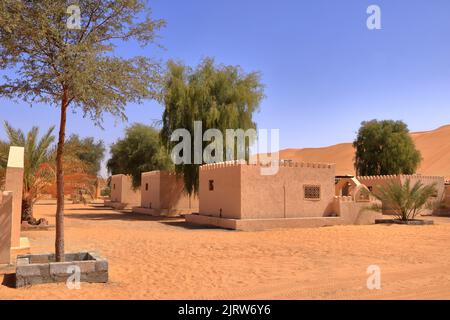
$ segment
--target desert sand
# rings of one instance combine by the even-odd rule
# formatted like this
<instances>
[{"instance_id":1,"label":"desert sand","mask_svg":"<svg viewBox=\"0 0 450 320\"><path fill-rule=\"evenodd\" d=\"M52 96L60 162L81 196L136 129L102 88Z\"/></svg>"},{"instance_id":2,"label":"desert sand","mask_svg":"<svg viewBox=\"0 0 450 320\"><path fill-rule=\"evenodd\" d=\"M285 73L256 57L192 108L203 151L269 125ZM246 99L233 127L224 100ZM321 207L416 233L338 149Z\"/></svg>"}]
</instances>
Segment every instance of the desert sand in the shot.
<instances>
[{"instance_id":1,"label":"desert sand","mask_svg":"<svg viewBox=\"0 0 450 320\"><path fill-rule=\"evenodd\" d=\"M423 160L417 172L424 175L433 175L444 176L450 180L450 124L431 131L411 133L412 138L415 143L417 148L422 154ZM336 163L336 175L354 174L355 171L353 165L354 151L352 143L343 143L327 147L319 148L291 149L287 149L280 151L280 158L285 159L291 159L296 161L313 162L323 162Z\"/></svg>"},{"instance_id":2,"label":"desert sand","mask_svg":"<svg viewBox=\"0 0 450 320\"><path fill-rule=\"evenodd\" d=\"M189 226L181 219L152 218L148 216L117 212L103 207L94 207L79 205L66 205L66 251L95 250L110 260L110 282L106 284L82 284L81 290L70 290L63 284L40 285L22 289L15 289L0 284L0 299L410 299L419 298L427 299L450 298L450 249L450 218L434 218L436 226L396 226L382 225L360 226L340 226L323 228L278 230L259 232L238 232ZM33 252L52 252L54 242L54 230L24 232L24 236L29 237ZM381 290L368 290L366 284L368 276L366 272L369 265L378 265L381 269ZM37 205L35 211L36 217L44 217L54 222L55 205Z\"/></svg>"}]
</instances>

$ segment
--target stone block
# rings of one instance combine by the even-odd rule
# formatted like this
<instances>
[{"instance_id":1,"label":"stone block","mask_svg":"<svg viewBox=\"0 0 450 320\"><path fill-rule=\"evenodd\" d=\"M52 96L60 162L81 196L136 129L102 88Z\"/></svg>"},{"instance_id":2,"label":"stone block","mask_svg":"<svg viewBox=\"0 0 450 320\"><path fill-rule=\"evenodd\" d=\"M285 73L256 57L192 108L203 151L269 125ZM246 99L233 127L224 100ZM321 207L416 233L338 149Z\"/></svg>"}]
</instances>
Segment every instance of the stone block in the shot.
<instances>
[{"instance_id":1,"label":"stone block","mask_svg":"<svg viewBox=\"0 0 450 320\"><path fill-rule=\"evenodd\" d=\"M104 283L108 281L108 261L96 253L82 252L78 253L69 253L65 255L66 262L54 262L54 254L27 255L21 256L17 259L16 272L16 288L32 285L46 283L65 282L73 273L72 266L76 266L80 268L80 277L82 282L99 283ZM48 261L45 263L32 263L32 261Z\"/></svg>"}]
</instances>

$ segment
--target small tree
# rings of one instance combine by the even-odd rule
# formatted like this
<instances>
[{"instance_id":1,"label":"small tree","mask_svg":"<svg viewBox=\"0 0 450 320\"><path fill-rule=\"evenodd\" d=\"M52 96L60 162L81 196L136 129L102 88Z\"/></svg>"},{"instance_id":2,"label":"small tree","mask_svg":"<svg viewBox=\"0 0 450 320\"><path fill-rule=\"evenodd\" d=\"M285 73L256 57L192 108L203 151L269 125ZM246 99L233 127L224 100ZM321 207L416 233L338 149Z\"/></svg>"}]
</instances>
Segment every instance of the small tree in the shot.
<instances>
[{"instance_id":1,"label":"small tree","mask_svg":"<svg viewBox=\"0 0 450 320\"><path fill-rule=\"evenodd\" d=\"M125 137L119 140L111 146L111 157L107 163L108 171L112 174L127 174L132 176L132 184L134 188L138 188L141 184L141 173L156 170L173 170L173 166L166 150L160 140L159 132L151 126L136 123L126 129Z\"/></svg>"},{"instance_id":2,"label":"small tree","mask_svg":"<svg viewBox=\"0 0 450 320\"><path fill-rule=\"evenodd\" d=\"M401 121L395 121L389 120L381 121L374 120L362 123L356 139L353 144L356 150L355 157L355 167L357 174L361 176L372 175L384 175L411 174L415 173L421 161L421 154L416 148L412 139L409 134L409 131L406 124Z\"/></svg>"},{"instance_id":3,"label":"small tree","mask_svg":"<svg viewBox=\"0 0 450 320\"><path fill-rule=\"evenodd\" d=\"M63 161L67 111L71 108L78 108L98 124L106 111L125 120L124 106L130 102L139 102L156 96L155 85L158 79L158 65L147 58L140 56L125 59L114 54L117 44L129 40L135 40L144 46L154 42L155 31L164 25L164 21L151 19L151 12L145 0L84 0L69 8L69 2L65 0L50 0L30 1L2 0L0 4L0 69L14 69L15 78L6 77L0 85L0 95L12 98L17 97L26 101L48 103L58 107L60 111L60 120L56 162L57 196L55 253L57 261L64 261L64 180Z\"/></svg>"},{"instance_id":4,"label":"small tree","mask_svg":"<svg viewBox=\"0 0 450 320\"><path fill-rule=\"evenodd\" d=\"M0 140L0 190L3 190L3 188L5 181L6 169L8 158L9 148L9 144L5 142Z\"/></svg>"},{"instance_id":5,"label":"small tree","mask_svg":"<svg viewBox=\"0 0 450 320\"><path fill-rule=\"evenodd\" d=\"M383 204L373 206L372 209L381 212L384 207L388 207L394 211L395 216L399 219L404 221L413 220L423 209L431 206L429 200L437 193L436 184L430 185L424 185L421 181L417 181L412 187L409 178L403 183L396 181L389 182L383 186L377 187L372 194Z\"/></svg>"},{"instance_id":6,"label":"small tree","mask_svg":"<svg viewBox=\"0 0 450 320\"><path fill-rule=\"evenodd\" d=\"M96 177L101 167L101 162L104 158L105 148L104 144L102 140L97 141L92 137L81 138L77 135L73 134L66 140L65 145L65 152L69 157L78 159L85 164L85 172L90 175Z\"/></svg>"}]
</instances>

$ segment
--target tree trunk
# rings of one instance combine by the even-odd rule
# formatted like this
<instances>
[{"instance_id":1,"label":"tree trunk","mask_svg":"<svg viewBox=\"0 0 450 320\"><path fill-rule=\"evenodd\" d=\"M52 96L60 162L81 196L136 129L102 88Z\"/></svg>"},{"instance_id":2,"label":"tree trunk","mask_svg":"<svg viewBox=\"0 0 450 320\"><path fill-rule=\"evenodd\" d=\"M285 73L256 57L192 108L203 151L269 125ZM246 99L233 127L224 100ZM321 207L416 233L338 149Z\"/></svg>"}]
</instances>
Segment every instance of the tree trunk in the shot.
<instances>
[{"instance_id":1,"label":"tree trunk","mask_svg":"<svg viewBox=\"0 0 450 320\"><path fill-rule=\"evenodd\" d=\"M56 192L57 196L56 223L55 255L56 261L59 262L63 262L65 257L64 250L64 183L63 160L64 146L65 140L66 118L67 109L68 103L68 99L67 92L68 91L64 90L61 105L61 113L60 122L59 137L57 149L56 162L56 169L57 173L56 176L57 188Z\"/></svg>"}]
</instances>

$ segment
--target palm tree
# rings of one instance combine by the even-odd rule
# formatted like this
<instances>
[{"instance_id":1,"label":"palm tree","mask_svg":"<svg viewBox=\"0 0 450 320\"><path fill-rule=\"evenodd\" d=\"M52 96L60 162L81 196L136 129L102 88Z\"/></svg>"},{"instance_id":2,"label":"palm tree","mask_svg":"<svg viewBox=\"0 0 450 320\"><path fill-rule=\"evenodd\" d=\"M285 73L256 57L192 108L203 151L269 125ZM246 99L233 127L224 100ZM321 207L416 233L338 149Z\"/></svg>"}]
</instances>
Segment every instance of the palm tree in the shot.
<instances>
[{"instance_id":1,"label":"palm tree","mask_svg":"<svg viewBox=\"0 0 450 320\"><path fill-rule=\"evenodd\" d=\"M13 128L9 123L5 121L4 126L9 141L0 143L0 166L4 170L6 166L6 161L9 150L8 146L20 146L24 147L24 182L23 191L22 214L22 220L33 221L33 205L39 198L42 193L43 189L47 187L54 179L54 170L51 164L51 146L55 139L52 135L54 127L49 128L45 134L39 140L39 127L33 127L26 135L22 130Z\"/></svg>"},{"instance_id":2,"label":"palm tree","mask_svg":"<svg viewBox=\"0 0 450 320\"><path fill-rule=\"evenodd\" d=\"M383 207L389 206L390 209L394 210L394 214L399 219L403 221L414 220L415 218L423 209L431 206L429 200L437 194L436 184L429 185L425 185L420 181L418 181L412 186L409 178L403 184L399 182L390 182L383 186L377 187L373 194L377 199L381 201L382 205L375 205L371 208L377 211L382 211Z\"/></svg>"},{"instance_id":3,"label":"palm tree","mask_svg":"<svg viewBox=\"0 0 450 320\"><path fill-rule=\"evenodd\" d=\"M6 171L6 167L8 158L9 146L6 142L0 140L0 190L3 189L4 182Z\"/></svg>"}]
</instances>

